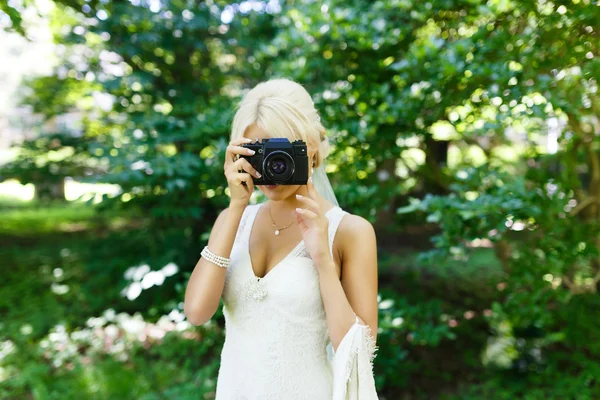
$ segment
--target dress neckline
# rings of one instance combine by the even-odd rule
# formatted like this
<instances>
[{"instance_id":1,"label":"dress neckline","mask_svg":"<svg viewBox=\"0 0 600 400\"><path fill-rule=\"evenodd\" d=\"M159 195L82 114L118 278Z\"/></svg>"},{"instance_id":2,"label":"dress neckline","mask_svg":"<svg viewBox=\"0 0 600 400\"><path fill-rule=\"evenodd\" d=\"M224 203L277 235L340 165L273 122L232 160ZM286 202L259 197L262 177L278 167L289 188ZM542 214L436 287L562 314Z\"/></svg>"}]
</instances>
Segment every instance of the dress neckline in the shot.
<instances>
[{"instance_id":1,"label":"dress neckline","mask_svg":"<svg viewBox=\"0 0 600 400\"><path fill-rule=\"evenodd\" d=\"M252 214L249 223L247 224L248 228L248 234L246 246L246 251L249 261L250 271L253 277L258 280L264 280L273 273L272 272L279 268L282 263L289 258L304 244L304 239L302 239L279 261L262 277L257 276L254 270L252 259L250 252L250 240L255 220L258 213L260 209L265 203L262 203L255 205L255 209ZM329 219L331 214L333 210L340 207L335 205L325 212L325 217Z\"/></svg>"}]
</instances>

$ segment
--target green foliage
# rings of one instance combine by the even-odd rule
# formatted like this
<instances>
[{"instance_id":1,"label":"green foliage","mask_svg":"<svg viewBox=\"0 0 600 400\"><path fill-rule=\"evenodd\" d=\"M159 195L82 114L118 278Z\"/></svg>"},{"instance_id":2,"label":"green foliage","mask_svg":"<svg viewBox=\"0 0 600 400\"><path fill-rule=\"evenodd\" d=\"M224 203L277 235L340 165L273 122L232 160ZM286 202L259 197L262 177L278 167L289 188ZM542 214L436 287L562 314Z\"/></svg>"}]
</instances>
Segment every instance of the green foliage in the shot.
<instances>
[{"instance_id":1,"label":"green foliage","mask_svg":"<svg viewBox=\"0 0 600 400\"><path fill-rule=\"evenodd\" d=\"M0 0L0 15L7 15L11 23L9 26L10 29L22 34L26 33L25 32L22 26L22 19L21 14L13 5L9 4L8 0Z\"/></svg>"},{"instance_id":2,"label":"green foliage","mask_svg":"<svg viewBox=\"0 0 600 400\"><path fill-rule=\"evenodd\" d=\"M124 398L155 399L170 397L185 399L197 399L199 395L211 395L215 389L215 378L218 368L218 358L213 356L210 363L206 363L207 353L221 346L211 338L216 334L209 328L200 330L202 337L196 334L193 339L187 338L178 332L168 332L164 338L151 345L147 343L127 342L127 361L120 359L123 353L122 338L108 345L107 337L93 338L88 346L94 347L95 341L100 340L106 354L91 355L83 348L64 364L55 365L57 358L49 359L48 351L43 351L36 345L20 343L18 348L8 356L10 379L0 383L0 398L24 398L31 392L36 398L53 399L77 399L83 396L90 399L120 399ZM63 345L61 353L70 352L71 342L67 340ZM53 340L57 341L61 333L53 332ZM48 346L48 340L44 339L41 346Z\"/></svg>"},{"instance_id":3,"label":"green foliage","mask_svg":"<svg viewBox=\"0 0 600 400\"><path fill-rule=\"evenodd\" d=\"M488 382L465 391L466 398L479 398L493 393L497 399L520 397L528 399L537 399L551 395L566 398L594 398L600 390L595 380L591 378L597 369L597 350L593 340L585 342L583 351L580 332L594 337L597 327L590 317L589 310L595 308L597 287L598 277L595 263L598 257L597 237L599 233L597 220L582 219L573 191L557 184L542 174L517 175L484 166L461 172L451 194L446 196L428 196L400 210L399 212L426 211L429 221L439 224L442 233L432 238L435 250L425 255L426 260L454 259L468 262L470 246L487 242L492 244L504 270L505 278L498 287L503 294L495 299L489 321L493 334L490 338L482 361L498 373L491 375ZM579 354L576 358L564 357L568 354ZM575 367L572 373L563 373ZM581 384L587 389L580 392Z\"/></svg>"},{"instance_id":4,"label":"green foliage","mask_svg":"<svg viewBox=\"0 0 600 400\"><path fill-rule=\"evenodd\" d=\"M400 255L382 254L380 266L381 298L379 316L380 328L377 339L379 350L375 365L376 377L381 393L392 398L410 394L416 398L437 398L442 388L458 386L460 382L468 382L481 375L478 370L481 366L481 351L486 345L488 334L488 317L493 314L489 308L500 292L489 290L502 280L501 269L493 253L487 249L477 249L468 261L454 261L427 263L418 260L417 253L404 253Z\"/></svg>"},{"instance_id":5,"label":"green foliage","mask_svg":"<svg viewBox=\"0 0 600 400\"><path fill-rule=\"evenodd\" d=\"M88 98L93 95L93 91L100 89L99 85L82 79L78 79L74 77L66 77L62 79L58 79L54 76L43 76L28 79L23 83L29 90L27 94L23 97L22 102L32 107L33 113L40 113L46 118L63 115L78 109L85 109L89 107L86 103L81 101L82 98ZM66 142L63 146L70 146Z\"/></svg>"},{"instance_id":6,"label":"green foliage","mask_svg":"<svg viewBox=\"0 0 600 400\"><path fill-rule=\"evenodd\" d=\"M0 383L2 397L69 398L81 393L122 399L130 382L138 398L191 397L213 390L221 332L216 328L205 348L172 335L144 350L130 348L133 366L115 358L94 356L93 364L73 360L73 369L56 371L35 347L53 328L57 319L64 320L70 333L110 307L132 314L141 310L152 321L176 308L209 227L228 200L221 160L235 103L255 83L273 76L288 76L304 84L313 96L334 144L328 168L342 206L371 219L385 236L389 257L382 250L382 284L377 384L389 398L598 398L598 326L593 318L600 278L599 229L600 174L597 79L600 75L596 21L600 20L600 9L589 2L489 1L295 1L253 10L225 2L161 1L159 9L150 2L109 2L58 0L51 16L56 43L61 43L60 64L51 76L25 82L31 90L24 102L48 119L74 108L84 111L82 138L43 138L25 143L17 160L1 172L24 182L60 182L66 175L117 184L123 189L116 198L105 197L99 208L108 212L108 220L90 218L86 208L3 211L2 235L19 244L2 248L2 259L13 267L0 294L0 314L6 323L0 332L22 347L11 359L23 378ZM183 272L141 293L133 303L120 294L135 282L123 276L133 267L158 271L173 262ZM433 226L433 249L416 260L408 244L412 230ZM195 348L207 367L190 364L177 374L175 367ZM23 32L20 15L13 3L0 2L16 30ZM21 324L30 317L34 344L19 342ZM63 288L53 272L62 268L71 291L58 295L47 288ZM547 146L550 121L560 130L555 148ZM98 93L112 100L107 108L94 107L92 99ZM35 277L30 283L20 278L30 270Z\"/></svg>"},{"instance_id":7,"label":"green foliage","mask_svg":"<svg viewBox=\"0 0 600 400\"><path fill-rule=\"evenodd\" d=\"M448 323L449 316L443 313L440 300L423 301L415 304L410 304L406 298L396 296L391 299L387 298L380 302L379 325L381 332L378 337L379 357L376 370L377 383L379 387L404 387L408 385L411 375L417 371L420 365L409 361L412 346L430 347L435 348L439 346L442 341L447 339L452 340L456 337Z\"/></svg>"},{"instance_id":8,"label":"green foliage","mask_svg":"<svg viewBox=\"0 0 600 400\"><path fill-rule=\"evenodd\" d=\"M170 313L179 306L165 299L176 297L159 286L148 289L135 302L125 299L120 292L129 283L125 277L127 270L152 243L143 223L133 215L93 214L91 206L58 204L41 206L33 203L28 205L11 205L2 211L3 220L8 222L1 233L4 245L0 250L3 281L0 296L0 398L17 399L32 396L50 399L88 398L97 399L117 399L129 397L154 399L175 396L179 398L197 398L198 393L207 394L214 392L219 350L223 339L222 329L214 324L198 328L175 324L181 313ZM144 231L140 236L131 233L137 229ZM78 230L64 228L76 225ZM142 318L141 311L150 316ZM109 306L121 311L116 313Z\"/></svg>"},{"instance_id":9,"label":"green foliage","mask_svg":"<svg viewBox=\"0 0 600 400\"><path fill-rule=\"evenodd\" d=\"M72 132L59 132L61 133L45 134L33 139L28 139L16 145L18 151L14 160L0 166L0 180L17 179L24 184L31 183L35 185L37 198L43 200L64 200L64 181L66 177L79 178L101 172L102 168L94 160L90 159L87 149L89 142L85 137L74 136Z\"/></svg>"}]
</instances>

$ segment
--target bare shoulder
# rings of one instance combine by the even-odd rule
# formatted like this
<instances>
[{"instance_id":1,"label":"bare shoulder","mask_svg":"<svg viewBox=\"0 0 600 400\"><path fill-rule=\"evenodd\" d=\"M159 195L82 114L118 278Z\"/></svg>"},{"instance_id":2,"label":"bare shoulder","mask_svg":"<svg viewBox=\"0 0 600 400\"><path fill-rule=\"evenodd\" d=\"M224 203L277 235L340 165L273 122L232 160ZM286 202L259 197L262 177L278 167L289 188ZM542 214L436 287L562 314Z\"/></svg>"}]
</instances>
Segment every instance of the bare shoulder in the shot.
<instances>
[{"instance_id":1,"label":"bare shoulder","mask_svg":"<svg viewBox=\"0 0 600 400\"><path fill-rule=\"evenodd\" d=\"M358 246L361 248L375 244L376 238L375 231L372 224L366 219L360 216L352 214L347 214L342 219L338 228L337 234L343 249L349 249Z\"/></svg>"},{"instance_id":2,"label":"bare shoulder","mask_svg":"<svg viewBox=\"0 0 600 400\"><path fill-rule=\"evenodd\" d=\"M371 284L376 288L377 274L377 246L375 230L372 224L366 219L360 216L348 214L341 220L335 240L339 240L337 248L341 263L341 268L340 275L344 288L351 291L350 286L355 284L361 286L361 293L364 293L364 284Z\"/></svg>"}]
</instances>

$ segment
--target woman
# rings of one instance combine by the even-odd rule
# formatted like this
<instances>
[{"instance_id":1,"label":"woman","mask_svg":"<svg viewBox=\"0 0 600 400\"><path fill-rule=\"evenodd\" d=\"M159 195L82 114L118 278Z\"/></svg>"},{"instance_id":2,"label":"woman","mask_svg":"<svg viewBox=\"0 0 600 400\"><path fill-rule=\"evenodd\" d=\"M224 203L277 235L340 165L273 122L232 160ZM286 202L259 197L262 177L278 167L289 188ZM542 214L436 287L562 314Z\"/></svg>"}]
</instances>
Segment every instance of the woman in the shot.
<instances>
[{"instance_id":1,"label":"woman","mask_svg":"<svg viewBox=\"0 0 600 400\"><path fill-rule=\"evenodd\" d=\"M301 85L287 79L274 79L260 84L250 91L240 104L234 119L224 168L231 196L229 207L221 212L214 224L208 242L189 280L185 295L184 311L189 321L197 326L211 320L223 296L226 333L217 386L216 400L376 399L372 371L377 325L377 259L375 234L371 224L363 218L347 213L338 206L324 171L323 162L329 151L328 141L311 97ZM242 155L252 155L242 144L273 137L286 137L291 141L299 139L306 142L311 167L309 182L305 185L257 186L269 200L261 204L248 205L254 189L253 178L261 176ZM333 361L328 358L327 343L333 347Z\"/></svg>"}]
</instances>

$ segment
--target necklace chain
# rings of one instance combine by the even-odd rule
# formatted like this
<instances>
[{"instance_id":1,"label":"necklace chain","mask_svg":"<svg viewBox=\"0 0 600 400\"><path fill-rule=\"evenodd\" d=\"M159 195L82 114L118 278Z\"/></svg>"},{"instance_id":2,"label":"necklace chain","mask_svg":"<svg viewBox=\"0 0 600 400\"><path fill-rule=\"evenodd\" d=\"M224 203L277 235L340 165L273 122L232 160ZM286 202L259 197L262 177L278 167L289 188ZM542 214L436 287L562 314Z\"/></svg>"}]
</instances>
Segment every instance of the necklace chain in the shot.
<instances>
[{"instance_id":1,"label":"necklace chain","mask_svg":"<svg viewBox=\"0 0 600 400\"><path fill-rule=\"evenodd\" d=\"M271 219L273 227L275 228L275 235L279 235L280 231L281 231L290 227L294 222L294 220L293 220L287 225L283 227L279 228L276 224L272 216L271 211L271 207L268 207L269 215Z\"/></svg>"}]
</instances>

